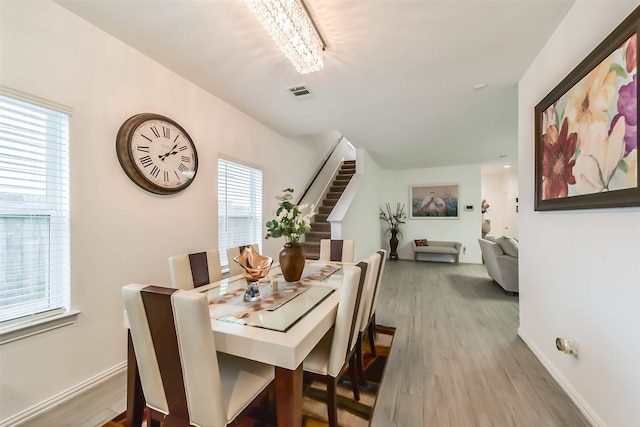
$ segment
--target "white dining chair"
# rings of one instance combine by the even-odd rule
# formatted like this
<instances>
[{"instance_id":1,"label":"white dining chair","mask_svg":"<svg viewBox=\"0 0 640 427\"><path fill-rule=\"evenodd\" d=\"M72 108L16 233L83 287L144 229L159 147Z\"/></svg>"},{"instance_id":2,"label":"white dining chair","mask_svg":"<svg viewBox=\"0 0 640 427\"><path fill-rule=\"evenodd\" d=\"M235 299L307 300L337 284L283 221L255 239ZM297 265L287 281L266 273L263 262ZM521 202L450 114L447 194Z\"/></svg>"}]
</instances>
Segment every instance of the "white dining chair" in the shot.
<instances>
[{"instance_id":1,"label":"white dining chair","mask_svg":"<svg viewBox=\"0 0 640 427\"><path fill-rule=\"evenodd\" d=\"M366 378L364 374L363 349L363 342L368 331L369 333L368 338L371 349L372 355L376 357L375 346L375 305L383 268L386 261L386 250L380 250L371 255L369 259L369 270L368 279L363 292L363 312L359 326L358 339L356 345L356 353L358 372L358 377L361 385L366 386Z\"/></svg>"},{"instance_id":2,"label":"white dining chair","mask_svg":"<svg viewBox=\"0 0 640 427\"><path fill-rule=\"evenodd\" d=\"M358 336L360 316L362 314L360 301L368 267L366 262L361 262L354 266L345 267L344 279L334 327L326 334L305 359L303 363L304 374L307 379L313 381L320 381L326 384L327 390L327 406L329 427L337 427L337 382L341 373L348 367L350 373L354 397L359 401L359 392L357 384L357 368L355 356L355 346Z\"/></svg>"},{"instance_id":3,"label":"white dining chair","mask_svg":"<svg viewBox=\"0 0 640 427\"><path fill-rule=\"evenodd\" d=\"M241 254L246 246L251 246L254 252L259 254L259 247L257 243L247 245L243 245L232 247L226 249L229 267L229 272L230 276L234 276L242 274L243 270L233 259Z\"/></svg>"},{"instance_id":4,"label":"white dining chair","mask_svg":"<svg viewBox=\"0 0 640 427\"><path fill-rule=\"evenodd\" d=\"M208 250L204 252L178 255L170 257L169 262L171 281L173 288L188 290L211 283L216 282L222 279L222 274L219 251L217 250Z\"/></svg>"},{"instance_id":5,"label":"white dining chair","mask_svg":"<svg viewBox=\"0 0 640 427\"><path fill-rule=\"evenodd\" d=\"M266 397L275 376L273 366L217 352L211 326L207 301L205 294L169 288L133 284L123 287L122 291L144 395L151 419L151 425L180 426L225 427L252 404Z\"/></svg>"},{"instance_id":6,"label":"white dining chair","mask_svg":"<svg viewBox=\"0 0 640 427\"><path fill-rule=\"evenodd\" d=\"M354 262L354 240L343 240L321 239L320 242L320 251L319 260L352 263Z\"/></svg>"},{"instance_id":7,"label":"white dining chair","mask_svg":"<svg viewBox=\"0 0 640 427\"><path fill-rule=\"evenodd\" d=\"M372 354L375 358L376 354L375 345L375 337L376 321L375 317L378 297L380 291L380 287L384 273L387 257L387 250L381 249L376 252L380 255L381 259L380 264L379 271L377 275L377 281L375 286L375 290L368 321L367 328L368 335L369 341L371 348Z\"/></svg>"}]
</instances>

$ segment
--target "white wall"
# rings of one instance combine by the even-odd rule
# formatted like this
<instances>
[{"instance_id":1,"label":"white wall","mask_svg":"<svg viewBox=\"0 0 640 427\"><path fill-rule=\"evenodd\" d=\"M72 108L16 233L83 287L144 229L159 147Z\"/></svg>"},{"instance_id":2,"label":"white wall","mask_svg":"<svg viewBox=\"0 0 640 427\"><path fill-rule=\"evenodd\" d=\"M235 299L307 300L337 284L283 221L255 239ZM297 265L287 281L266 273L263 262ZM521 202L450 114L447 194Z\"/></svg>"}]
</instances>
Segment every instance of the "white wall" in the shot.
<instances>
[{"instance_id":1,"label":"white wall","mask_svg":"<svg viewBox=\"0 0 640 427\"><path fill-rule=\"evenodd\" d=\"M458 241L466 248L466 253L460 254L460 262L469 263L481 263L481 252L477 240L481 235L481 165L458 166L390 171L391 185L386 193L386 200L381 200L381 207L388 201L394 210L397 202L405 205L405 212L407 212L407 222L401 227L402 235L397 251L400 259L408 259L413 260L413 251L411 241L415 239L424 238L431 240ZM443 219L439 218L409 219L410 199L410 185L433 185L435 184L459 184L459 219ZM474 205L474 211L464 211L464 205ZM390 236L387 235L385 248L389 249L388 241Z\"/></svg>"},{"instance_id":2,"label":"white wall","mask_svg":"<svg viewBox=\"0 0 640 427\"><path fill-rule=\"evenodd\" d=\"M533 212L534 190L534 136L533 108L637 6L638 2L609 2L577 1L519 83L519 102L520 284L520 334L545 365L571 395L595 425L615 427L632 427L640 425L640 338L638 327L640 323L640 283L636 269L640 244L640 208L542 212ZM573 340L579 345L579 360L557 351L554 344L556 337Z\"/></svg>"},{"instance_id":3,"label":"white wall","mask_svg":"<svg viewBox=\"0 0 640 427\"><path fill-rule=\"evenodd\" d=\"M519 190L518 175L517 171L513 169L511 169L506 173L507 181L507 192L506 196L507 198L506 209L508 234L513 237L518 238L519 236Z\"/></svg>"},{"instance_id":4,"label":"white wall","mask_svg":"<svg viewBox=\"0 0 640 427\"><path fill-rule=\"evenodd\" d=\"M483 218L490 220L491 229L490 233L514 237L518 238L518 219L516 209L516 199L518 196L518 180L517 173L510 169L506 169L503 171L485 174L482 175L481 191L482 199L486 199L490 206L488 212L483 215Z\"/></svg>"},{"instance_id":5,"label":"white wall","mask_svg":"<svg viewBox=\"0 0 640 427\"><path fill-rule=\"evenodd\" d=\"M486 175L483 173L481 185L482 199L486 199L490 206L488 210L483 216L483 220L489 220L491 228L490 233L495 234L500 234L509 235L508 223L506 215L507 209L507 182L504 173L494 173Z\"/></svg>"},{"instance_id":6,"label":"white wall","mask_svg":"<svg viewBox=\"0 0 640 427\"><path fill-rule=\"evenodd\" d=\"M71 120L71 219L72 307L82 311L75 324L4 345L0 349L0 422L56 396L124 362L126 357L126 338L120 288L130 282L170 284L167 259L170 255L217 247L217 155L238 159L264 169L264 222L277 207L276 197L286 186L302 191L326 150L325 146L298 143L279 135L124 44L49 1L2 2L0 17L0 84L73 107L74 114ZM152 195L140 189L127 178L119 165L115 151L115 135L125 119L139 112L154 112L171 117L187 130L197 146L199 157L199 172L193 184L178 195L166 197ZM283 239L269 239L264 244L266 254L277 256Z\"/></svg>"}]
</instances>

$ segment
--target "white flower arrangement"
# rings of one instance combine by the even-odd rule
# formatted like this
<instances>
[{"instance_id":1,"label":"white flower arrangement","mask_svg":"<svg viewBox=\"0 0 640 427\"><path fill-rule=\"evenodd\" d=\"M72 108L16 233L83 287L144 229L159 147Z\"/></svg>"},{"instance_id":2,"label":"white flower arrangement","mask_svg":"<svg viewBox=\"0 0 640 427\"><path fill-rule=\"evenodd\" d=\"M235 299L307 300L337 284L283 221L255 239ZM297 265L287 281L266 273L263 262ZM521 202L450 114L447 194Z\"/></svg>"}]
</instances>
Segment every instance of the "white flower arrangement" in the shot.
<instances>
[{"instance_id":1,"label":"white flower arrangement","mask_svg":"<svg viewBox=\"0 0 640 427\"><path fill-rule=\"evenodd\" d=\"M286 242L295 245L299 244L300 238L310 227L312 217L315 215L313 204L294 205L291 201L293 197L293 189L289 188L282 190L284 194L275 198L280 201L280 206L276 212L276 218L267 222L266 225L268 231L264 239L272 238L285 237ZM302 213L310 206L310 211L306 214Z\"/></svg>"}]
</instances>

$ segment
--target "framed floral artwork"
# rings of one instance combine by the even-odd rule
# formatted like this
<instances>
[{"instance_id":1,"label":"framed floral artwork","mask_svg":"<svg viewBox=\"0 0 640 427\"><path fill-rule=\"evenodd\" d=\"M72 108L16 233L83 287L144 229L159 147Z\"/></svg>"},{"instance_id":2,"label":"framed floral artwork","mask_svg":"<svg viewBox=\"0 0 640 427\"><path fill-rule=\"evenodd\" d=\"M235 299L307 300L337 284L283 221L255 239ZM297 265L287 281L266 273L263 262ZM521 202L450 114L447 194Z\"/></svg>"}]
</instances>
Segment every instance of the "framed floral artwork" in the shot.
<instances>
[{"instance_id":1,"label":"framed floral artwork","mask_svg":"<svg viewBox=\"0 0 640 427\"><path fill-rule=\"evenodd\" d=\"M410 219L424 219L428 218L449 219L459 219L459 213L458 201L459 197L459 188L458 184L447 184L443 185L422 185L410 187L410 200L411 204L410 215Z\"/></svg>"},{"instance_id":2,"label":"framed floral artwork","mask_svg":"<svg viewBox=\"0 0 640 427\"><path fill-rule=\"evenodd\" d=\"M536 211L640 206L637 159L638 144L637 135L638 111L637 70L638 66L637 35L640 28L640 7L626 19L586 58L535 107L535 202L534 207Z\"/></svg>"}]
</instances>

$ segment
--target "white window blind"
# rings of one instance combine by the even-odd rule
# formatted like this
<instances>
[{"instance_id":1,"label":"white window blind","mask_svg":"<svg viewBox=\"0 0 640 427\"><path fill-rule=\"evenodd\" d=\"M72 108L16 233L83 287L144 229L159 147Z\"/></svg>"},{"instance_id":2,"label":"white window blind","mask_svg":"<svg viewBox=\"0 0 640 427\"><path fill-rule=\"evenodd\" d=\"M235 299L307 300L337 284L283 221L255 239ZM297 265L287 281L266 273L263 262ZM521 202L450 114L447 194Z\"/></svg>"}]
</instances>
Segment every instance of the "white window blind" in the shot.
<instances>
[{"instance_id":1,"label":"white window blind","mask_svg":"<svg viewBox=\"0 0 640 427\"><path fill-rule=\"evenodd\" d=\"M38 319L51 315L63 313L69 310L70 266L69 209L69 114L0 94L0 327Z\"/></svg>"},{"instance_id":2,"label":"white window blind","mask_svg":"<svg viewBox=\"0 0 640 427\"><path fill-rule=\"evenodd\" d=\"M227 248L256 243L261 246L262 240L262 171L248 166L222 159L218 159L218 165L219 247L222 268L228 267L229 263L226 253Z\"/></svg>"}]
</instances>

